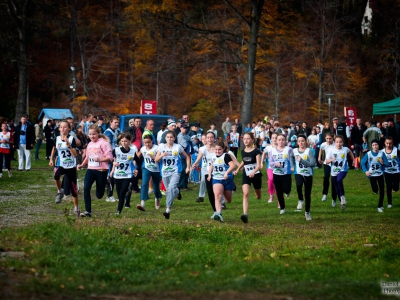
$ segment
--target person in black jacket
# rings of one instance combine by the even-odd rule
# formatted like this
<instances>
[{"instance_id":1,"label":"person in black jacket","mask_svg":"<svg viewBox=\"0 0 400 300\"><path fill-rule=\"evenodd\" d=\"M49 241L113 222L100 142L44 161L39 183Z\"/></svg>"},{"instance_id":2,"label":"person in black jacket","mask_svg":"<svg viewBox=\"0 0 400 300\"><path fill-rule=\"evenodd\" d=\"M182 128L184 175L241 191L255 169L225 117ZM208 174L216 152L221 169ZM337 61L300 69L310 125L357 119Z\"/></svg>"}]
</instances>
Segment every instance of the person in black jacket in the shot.
<instances>
[{"instance_id":1,"label":"person in black jacket","mask_svg":"<svg viewBox=\"0 0 400 300\"><path fill-rule=\"evenodd\" d=\"M24 169L24 154L26 159L25 168L28 172L31 168L31 162L30 151L33 147L35 138L34 127L27 122L27 115L22 115L20 124L16 127L14 137L14 146L18 153L18 157L19 163L18 170L21 171Z\"/></svg>"},{"instance_id":2,"label":"person in black jacket","mask_svg":"<svg viewBox=\"0 0 400 300\"><path fill-rule=\"evenodd\" d=\"M360 118L356 118L356 124L351 130L351 137L350 135L351 143L351 149L354 150L355 154L355 158L360 157L360 156L362 152L362 146L363 142L362 137L363 139L363 134L367 128L366 127L362 122Z\"/></svg>"},{"instance_id":3,"label":"person in black jacket","mask_svg":"<svg viewBox=\"0 0 400 300\"><path fill-rule=\"evenodd\" d=\"M52 149L54 145L52 138L51 138L54 132L54 129L53 124L51 119L49 119L44 129L45 136L46 142L46 159L49 160L51 153Z\"/></svg>"}]
</instances>

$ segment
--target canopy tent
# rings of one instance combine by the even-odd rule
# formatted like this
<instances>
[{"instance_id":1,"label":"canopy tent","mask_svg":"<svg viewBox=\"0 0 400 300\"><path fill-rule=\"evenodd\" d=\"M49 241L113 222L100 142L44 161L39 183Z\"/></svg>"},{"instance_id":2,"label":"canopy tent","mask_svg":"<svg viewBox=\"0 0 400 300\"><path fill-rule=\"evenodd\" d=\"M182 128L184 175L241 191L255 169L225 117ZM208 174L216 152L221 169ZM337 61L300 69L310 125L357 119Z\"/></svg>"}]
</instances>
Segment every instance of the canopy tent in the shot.
<instances>
[{"instance_id":1,"label":"canopy tent","mask_svg":"<svg viewBox=\"0 0 400 300\"><path fill-rule=\"evenodd\" d=\"M400 97L398 97L398 98L380 103L374 103L373 106L373 111L372 115L382 115L395 114L400 113Z\"/></svg>"},{"instance_id":2,"label":"canopy tent","mask_svg":"<svg viewBox=\"0 0 400 300\"><path fill-rule=\"evenodd\" d=\"M42 109L41 113L40 113L38 118L39 120L43 118L43 127L47 124L47 120L51 119L56 120L63 120L69 117L73 118L72 111L71 113L70 109L46 108L47 109Z\"/></svg>"}]
</instances>

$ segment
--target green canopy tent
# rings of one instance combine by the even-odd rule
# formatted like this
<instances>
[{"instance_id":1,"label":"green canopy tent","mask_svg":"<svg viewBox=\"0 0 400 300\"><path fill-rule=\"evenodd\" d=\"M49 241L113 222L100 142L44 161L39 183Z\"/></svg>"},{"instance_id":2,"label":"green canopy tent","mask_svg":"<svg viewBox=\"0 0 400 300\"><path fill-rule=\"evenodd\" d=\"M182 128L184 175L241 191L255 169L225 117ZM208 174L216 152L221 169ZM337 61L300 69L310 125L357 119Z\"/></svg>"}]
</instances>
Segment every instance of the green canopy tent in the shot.
<instances>
[{"instance_id":1,"label":"green canopy tent","mask_svg":"<svg viewBox=\"0 0 400 300\"><path fill-rule=\"evenodd\" d=\"M398 97L398 98L380 103L374 103L373 106L373 116L376 115L382 115L395 114L395 119L397 113L400 113L400 97Z\"/></svg>"}]
</instances>

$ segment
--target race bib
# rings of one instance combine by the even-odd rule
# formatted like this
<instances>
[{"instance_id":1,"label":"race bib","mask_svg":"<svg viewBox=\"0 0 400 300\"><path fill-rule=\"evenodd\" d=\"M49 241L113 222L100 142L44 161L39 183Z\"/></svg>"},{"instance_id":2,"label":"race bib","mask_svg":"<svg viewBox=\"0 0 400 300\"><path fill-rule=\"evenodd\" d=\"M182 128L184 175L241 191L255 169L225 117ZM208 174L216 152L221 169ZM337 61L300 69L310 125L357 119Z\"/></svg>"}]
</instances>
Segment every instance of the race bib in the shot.
<instances>
[{"instance_id":1,"label":"race bib","mask_svg":"<svg viewBox=\"0 0 400 300\"><path fill-rule=\"evenodd\" d=\"M88 166L91 167L98 167L100 166L100 162L93 160L98 157L89 157Z\"/></svg>"},{"instance_id":2,"label":"race bib","mask_svg":"<svg viewBox=\"0 0 400 300\"><path fill-rule=\"evenodd\" d=\"M248 176L256 169L257 165L258 164L247 164L249 165L244 165L245 174ZM258 171L255 174L261 173Z\"/></svg>"}]
</instances>

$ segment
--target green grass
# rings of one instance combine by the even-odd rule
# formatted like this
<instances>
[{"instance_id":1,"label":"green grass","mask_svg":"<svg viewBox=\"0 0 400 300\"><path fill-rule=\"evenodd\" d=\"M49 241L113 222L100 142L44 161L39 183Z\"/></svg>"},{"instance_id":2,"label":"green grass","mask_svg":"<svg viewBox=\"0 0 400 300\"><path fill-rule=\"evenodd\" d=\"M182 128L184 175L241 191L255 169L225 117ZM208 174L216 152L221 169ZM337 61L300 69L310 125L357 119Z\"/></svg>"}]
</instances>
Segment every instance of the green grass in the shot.
<instances>
[{"instance_id":1,"label":"green grass","mask_svg":"<svg viewBox=\"0 0 400 300\"><path fill-rule=\"evenodd\" d=\"M145 295L154 298L176 292L195 295L200 299L214 293L238 292L243 298L255 291L257 295L288 296L298 299L378 299L387 297L381 294L380 281L399 281L400 275L399 194L394 194L394 207L381 214L376 213L377 196L372 194L369 183L361 171L350 171L344 183L348 202L346 211L331 207L330 201L321 202L322 170L316 170L311 207L312 222L305 222L304 212L296 212L297 199L294 184L287 205L287 213L281 217L275 203L267 204L268 197L265 183L261 201L251 196L249 208L249 224L240 222L242 192L237 192L224 214L225 224L210 220L212 212L208 202L196 203L198 187L183 193L183 201L176 201L170 220L165 220L161 210L156 212L152 199L148 203L146 212L124 209L121 217L114 217L117 203L108 203L103 200L93 200L93 219L77 219L69 213L73 203L54 204L55 188L52 182L52 171L44 160L33 163L33 170L29 173L16 171L10 180L6 174L0 181L0 247L6 251L25 251L25 259L6 258L1 261L3 271L13 280L8 285L0 284L0 291L10 289L22 295L36 295L40 298L70 297L85 298L89 295ZM133 207L139 200L135 193L132 200ZM240 191L240 176L236 176L236 183ZM83 210L83 199L79 200Z\"/></svg>"}]
</instances>

